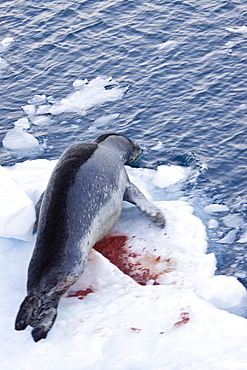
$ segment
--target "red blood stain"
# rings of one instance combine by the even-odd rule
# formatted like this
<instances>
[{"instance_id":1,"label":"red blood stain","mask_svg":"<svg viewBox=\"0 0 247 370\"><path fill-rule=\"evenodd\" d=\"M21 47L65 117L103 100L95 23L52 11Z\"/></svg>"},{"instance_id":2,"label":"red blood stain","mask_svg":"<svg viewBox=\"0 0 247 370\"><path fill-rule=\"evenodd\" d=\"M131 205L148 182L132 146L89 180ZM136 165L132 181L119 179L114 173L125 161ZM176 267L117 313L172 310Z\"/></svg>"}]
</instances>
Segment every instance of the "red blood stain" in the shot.
<instances>
[{"instance_id":1,"label":"red blood stain","mask_svg":"<svg viewBox=\"0 0 247 370\"><path fill-rule=\"evenodd\" d=\"M141 329L137 328L131 327L131 329L133 332L140 333L141 331Z\"/></svg>"},{"instance_id":2,"label":"red blood stain","mask_svg":"<svg viewBox=\"0 0 247 370\"><path fill-rule=\"evenodd\" d=\"M154 281L154 285L158 285L157 278L167 272L171 271L171 266L172 262L171 259L164 259L160 256L155 256L149 253L141 254L136 253L129 250L132 246L127 245L129 239L126 235L114 233L109 233L105 237L95 244L94 249L101 253L121 270L121 271L130 276L138 283L142 285L146 285L148 281L152 280ZM161 269L156 266L161 262L165 262L166 266L166 269Z\"/></svg>"},{"instance_id":3,"label":"red blood stain","mask_svg":"<svg viewBox=\"0 0 247 370\"><path fill-rule=\"evenodd\" d=\"M178 327L184 324L188 323L189 319L190 321L189 312L182 312L180 315L180 321L176 322L173 326L177 328Z\"/></svg>"},{"instance_id":4,"label":"red blood stain","mask_svg":"<svg viewBox=\"0 0 247 370\"><path fill-rule=\"evenodd\" d=\"M82 299L90 293L92 293L95 291L91 288L93 287L90 287L85 290L79 290L75 292L70 292L67 297L78 297L78 299Z\"/></svg>"}]
</instances>

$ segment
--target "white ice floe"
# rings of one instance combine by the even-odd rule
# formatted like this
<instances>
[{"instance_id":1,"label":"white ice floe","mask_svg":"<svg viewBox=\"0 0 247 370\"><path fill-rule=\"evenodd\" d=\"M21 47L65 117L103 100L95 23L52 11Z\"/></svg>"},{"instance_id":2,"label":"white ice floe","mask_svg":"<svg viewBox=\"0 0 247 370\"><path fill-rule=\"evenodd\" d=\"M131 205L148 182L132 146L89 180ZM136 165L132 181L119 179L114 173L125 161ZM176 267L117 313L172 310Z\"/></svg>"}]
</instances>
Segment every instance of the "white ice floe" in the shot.
<instances>
[{"instance_id":1,"label":"white ice floe","mask_svg":"<svg viewBox=\"0 0 247 370\"><path fill-rule=\"evenodd\" d=\"M37 139L33 136L30 134L26 132L21 128L17 127L15 127L7 132L2 142L4 147L10 150L15 151L30 151L35 150L39 147L39 143Z\"/></svg>"},{"instance_id":2,"label":"white ice floe","mask_svg":"<svg viewBox=\"0 0 247 370\"><path fill-rule=\"evenodd\" d=\"M80 86L74 84L76 90L64 98L63 98L52 105L49 111L50 113L55 115L60 114L64 112L76 112L82 114L86 114L86 111L94 106L110 101L114 101L120 99L128 88L124 87L120 87L119 84L110 77L103 77L99 76L91 81Z\"/></svg>"},{"instance_id":3,"label":"white ice floe","mask_svg":"<svg viewBox=\"0 0 247 370\"><path fill-rule=\"evenodd\" d=\"M114 369L119 370L144 369L187 369L220 370L231 369L246 370L247 352L244 344L247 340L247 320L236 315L246 315L246 290L234 277L214 276L216 262L213 254L206 254L207 243L205 230L201 221L193 215L193 208L183 201L164 201L164 189L157 187L153 181L159 171L145 169L127 168L130 178L165 214L167 223L164 230L156 226L134 206L124 202L121 217L111 232L97 248L101 245L109 247L109 260L96 251L90 253L87 267L83 275L60 300L57 319L46 340L34 343L30 335L31 327L20 333L13 329L16 314L25 294L26 271L36 238L30 234L34 221L34 204L45 188L56 161L37 160L23 162L7 168L0 167L0 189L2 195L0 201L0 230L10 233L0 240L0 258L1 262L0 277L0 295L2 299L0 308L1 344L1 367L8 370L45 369L51 370L55 368L89 370ZM22 242L30 237L30 242ZM15 227L8 228L13 222Z\"/></svg>"},{"instance_id":4,"label":"white ice floe","mask_svg":"<svg viewBox=\"0 0 247 370\"><path fill-rule=\"evenodd\" d=\"M230 244L234 242L235 241L238 230L237 229L233 229L231 230L221 239L217 241L217 243L226 244Z\"/></svg>"},{"instance_id":5,"label":"white ice floe","mask_svg":"<svg viewBox=\"0 0 247 370\"><path fill-rule=\"evenodd\" d=\"M247 34L247 26L243 25L243 26L235 28L226 28L228 32L234 33Z\"/></svg>"},{"instance_id":6,"label":"white ice floe","mask_svg":"<svg viewBox=\"0 0 247 370\"><path fill-rule=\"evenodd\" d=\"M158 143L152 147L151 146L151 150L161 150L163 147L163 143L160 141L158 141Z\"/></svg>"},{"instance_id":7,"label":"white ice floe","mask_svg":"<svg viewBox=\"0 0 247 370\"><path fill-rule=\"evenodd\" d=\"M28 101L29 104L34 105L42 105L47 103L47 98L45 94L40 95L36 94L33 98Z\"/></svg>"},{"instance_id":8,"label":"white ice floe","mask_svg":"<svg viewBox=\"0 0 247 370\"><path fill-rule=\"evenodd\" d=\"M50 125L52 121L51 118L51 117L44 115L37 115L31 119L32 123L37 126L43 126Z\"/></svg>"},{"instance_id":9,"label":"white ice floe","mask_svg":"<svg viewBox=\"0 0 247 370\"><path fill-rule=\"evenodd\" d=\"M109 125L112 121L119 117L120 114L118 113L114 113L116 114L110 114L102 116L96 119L95 120L94 122L89 128L90 131L95 131L100 127L105 127Z\"/></svg>"},{"instance_id":10,"label":"white ice floe","mask_svg":"<svg viewBox=\"0 0 247 370\"><path fill-rule=\"evenodd\" d=\"M228 214L228 215L222 218L222 220L225 226L231 228L237 228L243 225L244 222L241 216L237 214Z\"/></svg>"},{"instance_id":11,"label":"white ice floe","mask_svg":"<svg viewBox=\"0 0 247 370\"><path fill-rule=\"evenodd\" d=\"M161 188L166 188L174 184L187 178L189 174L190 170L190 169L186 167L176 166L177 165L166 166L160 165L162 166L158 166L157 172L153 180L153 184Z\"/></svg>"},{"instance_id":12,"label":"white ice floe","mask_svg":"<svg viewBox=\"0 0 247 370\"><path fill-rule=\"evenodd\" d=\"M178 44L179 43L173 40L169 40L163 43L158 45L158 49L162 50L167 52L175 48L175 46L176 48Z\"/></svg>"},{"instance_id":13,"label":"white ice floe","mask_svg":"<svg viewBox=\"0 0 247 370\"><path fill-rule=\"evenodd\" d=\"M216 204L212 204L210 205L209 205L205 207L204 206L204 211L207 213L211 213L224 212L228 212L229 210L229 209L226 205Z\"/></svg>"},{"instance_id":14,"label":"white ice floe","mask_svg":"<svg viewBox=\"0 0 247 370\"><path fill-rule=\"evenodd\" d=\"M218 228L219 224L217 220L213 219L210 219L208 222L208 227L209 229L213 229Z\"/></svg>"},{"instance_id":15,"label":"white ice floe","mask_svg":"<svg viewBox=\"0 0 247 370\"><path fill-rule=\"evenodd\" d=\"M30 122L28 118L26 117L22 117L24 118L21 118L14 122L14 126L20 129L26 129L30 128Z\"/></svg>"},{"instance_id":16,"label":"white ice floe","mask_svg":"<svg viewBox=\"0 0 247 370\"><path fill-rule=\"evenodd\" d=\"M14 38L12 37L8 37L4 38L1 42L0 40L0 52L3 52L7 50L13 42L14 40Z\"/></svg>"},{"instance_id":17,"label":"white ice floe","mask_svg":"<svg viewBox=\"0 0 247 370\"><path fill-rule=\"evenodd\" d=\"M22 106L22 108L25 113L26 114L28 115L26 116L33 117L36 113L36 109L35 105L29 104L28 105Z\"/></svg>"},{"instance_id":18,"label":"white ice floe","mask_svg":"<svg viewBox=\"0 0 247 370\"><path fill-rule=\"evenodd\" d=\"M1 56L0 59L0 72L5 69L8 65L7 61L3 58Z\"/></svg>"},{"instance_id":19,"label":"white ice floe","mask_svg":"<svg viewBox=\"0 0 247 370\"><path fill-rule=\"evenodd\" d=\"M246 230L237 241L239 243L247 243L247 230Z\"/></svg>"},{"instance_id":20,"label":"white ice floe","mask_svg":"<svg viewBox=\"0 0 247 370\"><path fill-rule=\"evenodd\" d=\"M225 45L226 48L231 49L236 45L236 43L232 41L228 41Z\"/></svg>"}]
</instances>

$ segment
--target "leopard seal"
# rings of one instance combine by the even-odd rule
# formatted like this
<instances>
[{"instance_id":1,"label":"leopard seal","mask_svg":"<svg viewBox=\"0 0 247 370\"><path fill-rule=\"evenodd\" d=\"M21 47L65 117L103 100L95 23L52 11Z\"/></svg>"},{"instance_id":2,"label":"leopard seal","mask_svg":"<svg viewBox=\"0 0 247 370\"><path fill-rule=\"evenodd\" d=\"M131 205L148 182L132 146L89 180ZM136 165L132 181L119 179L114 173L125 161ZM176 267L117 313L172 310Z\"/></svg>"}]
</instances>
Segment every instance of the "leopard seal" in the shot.
<instances>
[{"instance_id":1,"label":"leopard seal","mask_svg":"<svg viewBox=\"0 0 247 370\"><path fill-rule=\"evenodd\" d=\"M36 242L28 269L27 295L20 307L15 323L15 330L23 330L29 325L33 327L32 335L35 342L46 337L57 316L57 307L61 296L82 274L85 268L89 251L94 245L98 241L109 232L120 216L122 201L124 200L134 204L158 225L164 226L165 220L161 211L146 199L140 191L129 179L123 164L129 164L141 154L141 148L129 138L121 134L108 133L100 136L92 143L78 142L70 146L61 156L53 171L40 203L40 207Z\"/></svg>"}]
</instances>

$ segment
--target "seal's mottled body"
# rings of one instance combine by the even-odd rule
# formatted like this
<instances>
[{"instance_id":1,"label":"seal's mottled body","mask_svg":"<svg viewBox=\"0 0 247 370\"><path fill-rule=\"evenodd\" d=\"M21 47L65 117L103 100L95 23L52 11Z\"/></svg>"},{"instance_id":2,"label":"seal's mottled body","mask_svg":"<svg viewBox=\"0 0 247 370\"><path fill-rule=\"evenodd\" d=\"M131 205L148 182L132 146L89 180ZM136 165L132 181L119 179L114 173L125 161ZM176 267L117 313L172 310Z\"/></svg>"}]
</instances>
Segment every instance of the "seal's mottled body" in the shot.
<instances>
[{"instance_id":1,"label":"seal's mottled body","mask_svg":"<svg viewBox=\"0 0 247 370\"><path fill-rule=\"evenodd\" d=\"M106 134L99 137L95 142L89 143L80 142L73 145L64 152L57 164L53 172L42 200L38 223L37 240L28 270L27 295L20 308L16 321L16 330L24 330L28 324L34 327L32 334L35 341L45 338L56 318L56 311L60 296L80 277L84 270L89 252L96 242L106 234L117 221L121 212L122 201L126 200L137 205L143 211L155 222L159 224L164 224L164 218L160 211L145 198L142 194L129 180L124 165L135 159L141 152L140 148L129 139L122 135L112 134Z\"/></svg>"}]
</instances>

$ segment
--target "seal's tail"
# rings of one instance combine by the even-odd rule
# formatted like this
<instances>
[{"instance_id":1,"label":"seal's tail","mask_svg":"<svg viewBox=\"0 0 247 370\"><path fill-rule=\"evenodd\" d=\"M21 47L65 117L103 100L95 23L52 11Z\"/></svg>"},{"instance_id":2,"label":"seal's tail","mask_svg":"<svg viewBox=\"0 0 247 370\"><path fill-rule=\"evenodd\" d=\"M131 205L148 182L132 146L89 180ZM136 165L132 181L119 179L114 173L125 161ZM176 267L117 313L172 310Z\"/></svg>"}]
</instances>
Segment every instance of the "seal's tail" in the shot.
<instances>
[{"instance_id":1,"label":"seal's tail","mask_svg":"<svg viewBox=\"0 0 247 370\"><path fill-rule=\"evenodd\" d=\"M16 318L15 325L15 330L23 330L29 325L33 327L32 334L35 343L41 339L45 339L54 322L56 318L57 312L57 307L60 296L58 295L54 295L49 297L43 296L40 298L32 294L26 296L20 307L19 311Z\"/></svg>"}]
</instances>

